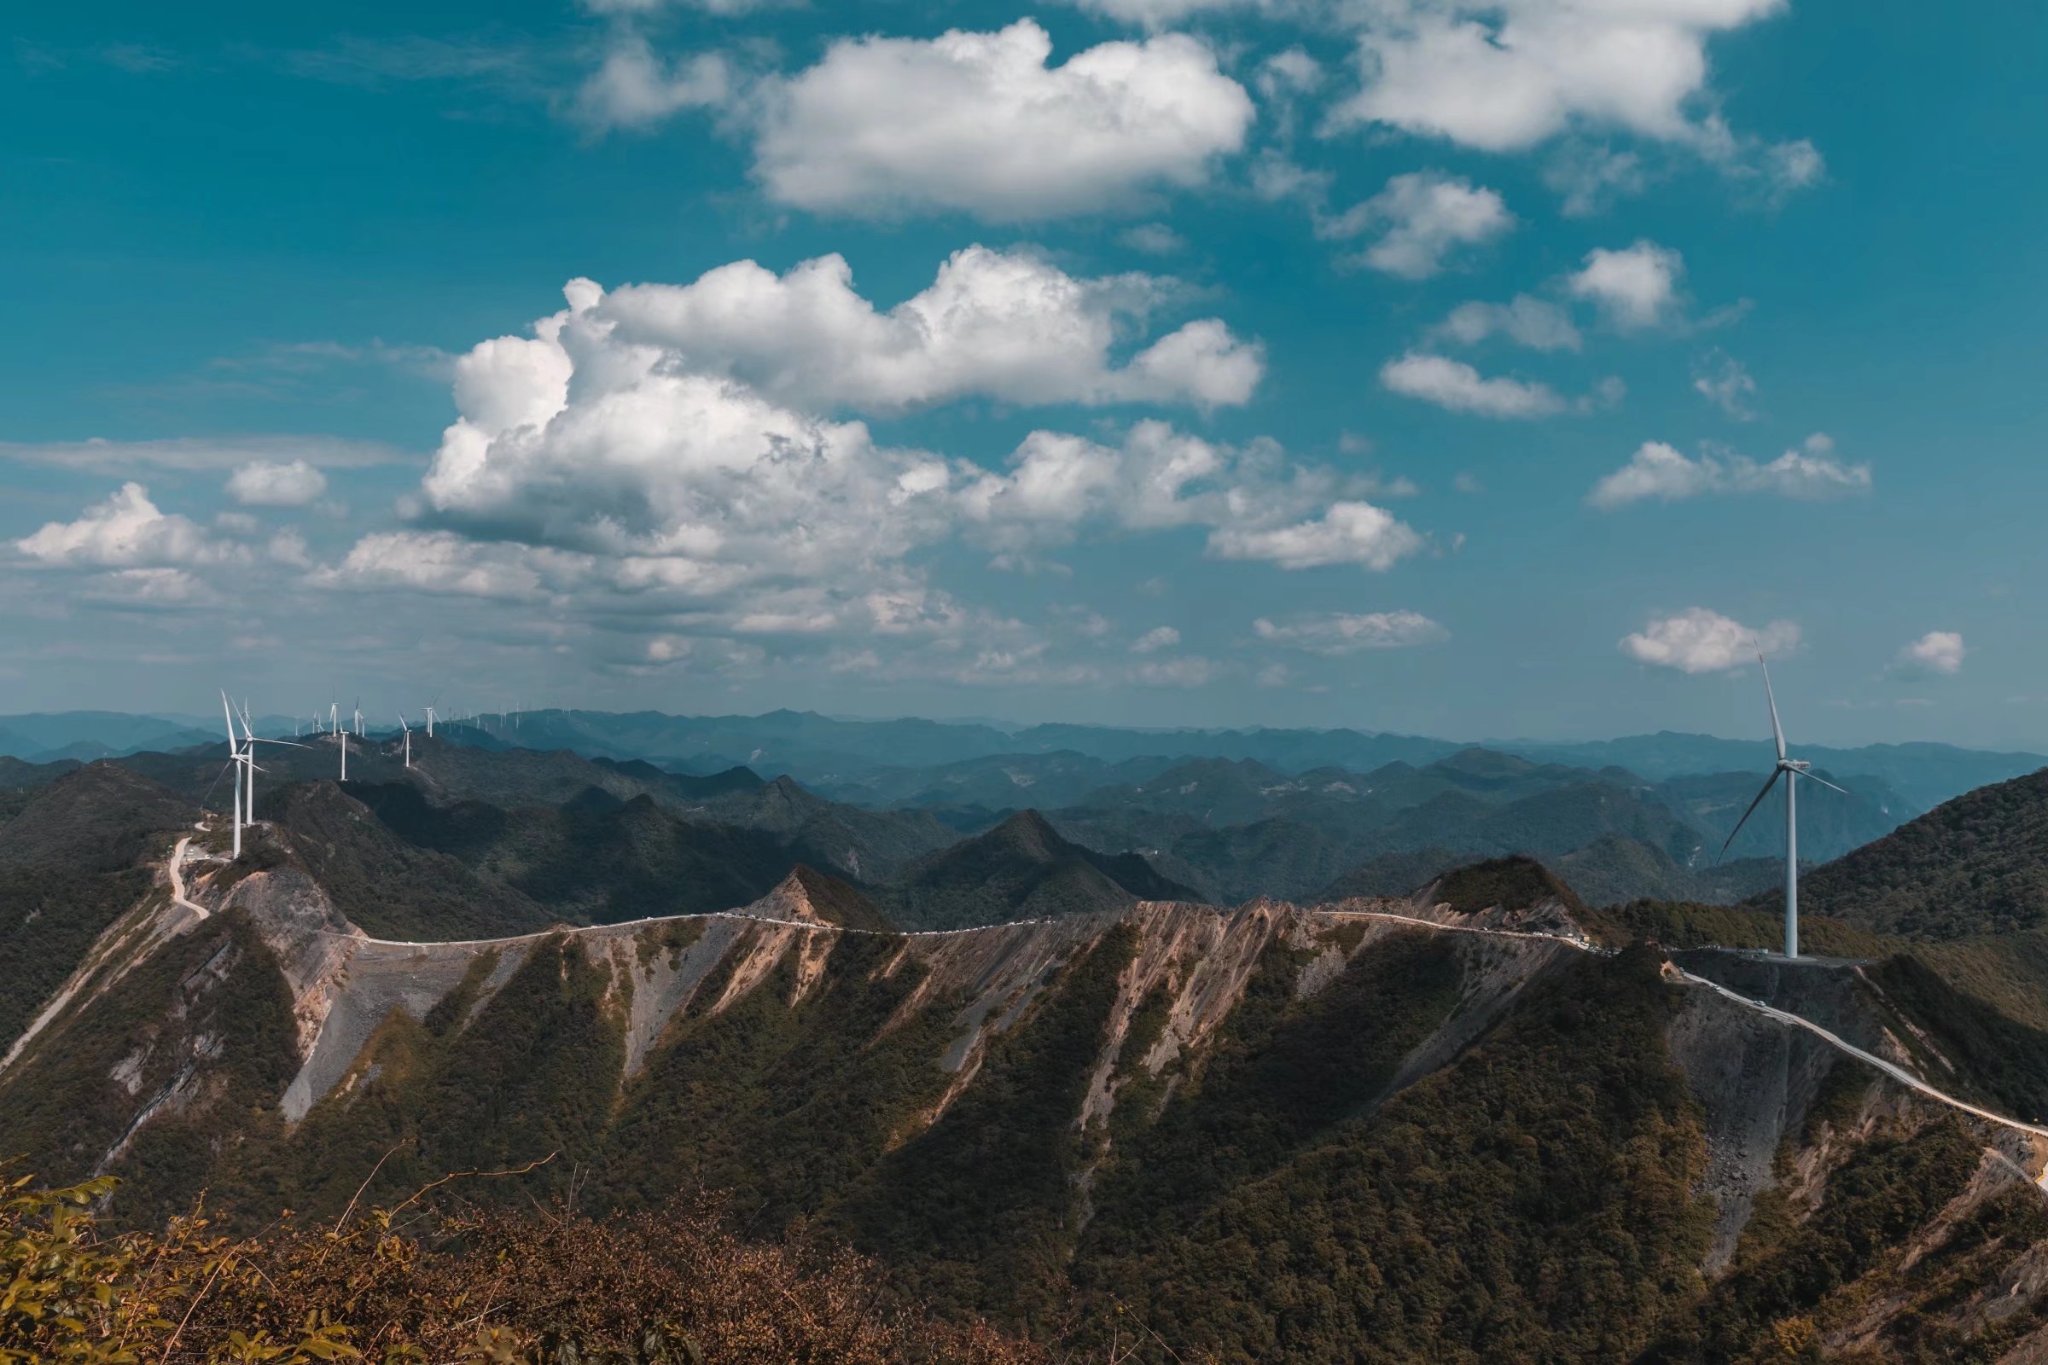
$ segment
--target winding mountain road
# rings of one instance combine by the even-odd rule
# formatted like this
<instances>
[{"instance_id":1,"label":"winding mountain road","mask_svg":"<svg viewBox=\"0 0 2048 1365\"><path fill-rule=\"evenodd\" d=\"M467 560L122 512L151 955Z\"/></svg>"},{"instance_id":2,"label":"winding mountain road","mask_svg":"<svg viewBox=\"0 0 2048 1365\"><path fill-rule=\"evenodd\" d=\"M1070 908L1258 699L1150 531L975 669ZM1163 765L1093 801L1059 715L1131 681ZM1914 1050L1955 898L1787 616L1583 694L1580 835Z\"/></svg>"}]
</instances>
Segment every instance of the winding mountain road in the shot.
<instances>
[{"instance_id":1,"label":"winding mountain road","mask_svg":"<svg viewBox=\"0 0 2048 1365\"><path fill-rule=\"evenodd\" d=\"M182 865L192 837L188 835L179 840L168 861L167 869L173 903L190 911L201 921L210 917L210 912L186 896L182 872Z\"/></svg>"}]
</instances>

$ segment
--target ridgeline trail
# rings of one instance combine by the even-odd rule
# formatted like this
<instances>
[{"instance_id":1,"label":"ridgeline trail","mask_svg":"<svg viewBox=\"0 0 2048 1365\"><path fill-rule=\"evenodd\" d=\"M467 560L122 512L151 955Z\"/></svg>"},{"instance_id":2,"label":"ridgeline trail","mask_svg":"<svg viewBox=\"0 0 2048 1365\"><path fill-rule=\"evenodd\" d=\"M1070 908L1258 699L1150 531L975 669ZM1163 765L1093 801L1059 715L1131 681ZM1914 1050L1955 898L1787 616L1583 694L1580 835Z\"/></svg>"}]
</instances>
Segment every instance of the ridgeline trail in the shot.
<instances>
[{"instance_id":1,"label":"ridgeline trail","mask_svg":"<svg viewBox=\"0 0 2048 1365\"><path fill-rule=\"evenodd\" d=\"M562 933L614 932L638 926L678 920L722 918L829 933L908 938L948 937L1057 922L1049 919L1031 919L953 929L913 931L881 930L753 914L740 909L692 915L648 917L606 925L570 926L499 938L419 942L381 939L320 929L317 933L390 948L477 947L533 941ZM1770 1006L1667 962L1670 978L1694 987L1708 989L1731 1002L1787 1026L1804 1029L1848 1057L1873 1068L1919 1094L1973 1117L2037 1138L2048 1139L2048 1128L2009 1117L1949 1094L1902 1067L1866 1051L1803 1016ZM1427 931L1553 942L1579 952L1605 956L1616 952L1581 936L1537 930L1516 930L1452 924L1394 912L1308 907L1329 917L1376 920ZM179 867L190 837L180 840L170 859L170 879L175 902L205 918L209 912L184 897ZM2048 1166L2037 1176L2030 1177L2048 1193Z\"/></svg>"}]
</instances>

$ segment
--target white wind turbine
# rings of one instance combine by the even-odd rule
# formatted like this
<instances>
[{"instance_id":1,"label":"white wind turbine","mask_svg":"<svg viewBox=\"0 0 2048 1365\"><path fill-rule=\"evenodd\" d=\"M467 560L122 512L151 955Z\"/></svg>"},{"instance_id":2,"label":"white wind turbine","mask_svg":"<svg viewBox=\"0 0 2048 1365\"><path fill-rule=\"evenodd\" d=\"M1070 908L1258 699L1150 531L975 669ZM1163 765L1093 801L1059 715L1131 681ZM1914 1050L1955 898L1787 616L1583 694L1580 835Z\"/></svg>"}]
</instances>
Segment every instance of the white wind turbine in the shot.
<instances>
[{"instance_id":1,"label":"white wind turbine","mask_svg":"<svg viewBox=\"0 0 2048 1365\"><path fill-rule=\"evenodd\" d=\"M241 709L241 722L243 731L242 760L243 769L242 778L246 787L246 824L253 827L255 802L254 787L254 775L260 770L254 762L254 746L259 743L277 745L283 747L307 747L294 742L254 736L247 701ZM237 842L237 855L239 855L239 836ZM229 730L232 736L232 720ZM238 809L243 804L238 800ZM223 693L224 706L227 701Z\"/></svg>"},{"instance_id":2,"label":"white wind turbine","mask_svg":"<svg viewBox=\"0 0 2048 1365\"><path fill-rule=\"evenodd\" d=\"M356 737L361 738L363 734L363 715L360 709L360 697L355 704L353 714L353 727Z\"/></svg>"},{"instance_id":3,"label":"white wind turbine","mask_svg":"<svg viewBox=\"0 0 2048 1365\"><path fill-rule=\"evenodd\" d=\"M234 796L232 822L232 858L239 859L242 844L244 784L242 766L247 760L242 746L237 740L231 706L223 689L221 696L230 748L229 765L234 768Z\"/></svg>"},{"instance_id":4,"label":"white wind turbine","mask_svg":"<svg viewBox=\"0 0 2048 1365\"><path fill-rule=\"evenodd\" d=\"M401 712L398 717L402 733L404 760L404 767L409 770L411 766L410 757L410 730Z\"/></svg>"},{"instance_id":5,"label":"white wind turbine","mask_svg":"<svg viewBox=\"0 0 2048 1365\"><path fill-rule=\"evenodd\" d=\"M1741 829L1780 778L1784 778L1786 823L1784 952L1787 959L1799 956L1798 939L1796 782L1801 777L1846 795L1845 790L1813 774L1810 761L1789 759L1765 660L1759 651L1758 658L1766 690L1776 752L1776 761L1771 775L1729 835L1721 851L1724 855Z\"/></svg>"}]
</instances>

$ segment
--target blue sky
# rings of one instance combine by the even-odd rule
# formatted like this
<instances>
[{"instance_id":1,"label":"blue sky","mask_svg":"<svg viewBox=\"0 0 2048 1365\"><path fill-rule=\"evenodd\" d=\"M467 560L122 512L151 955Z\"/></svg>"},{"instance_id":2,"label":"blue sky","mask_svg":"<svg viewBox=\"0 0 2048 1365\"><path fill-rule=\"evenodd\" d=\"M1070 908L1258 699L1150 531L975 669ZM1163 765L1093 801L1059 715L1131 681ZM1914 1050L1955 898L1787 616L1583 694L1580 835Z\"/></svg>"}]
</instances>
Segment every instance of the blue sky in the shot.
<instances>
[{"instance_id":1,"label":"blue sky","mask_svg":"<svg viewBox=\"0 0 2048 1365\"><path fill-rule=\"evenodd\" d=\"M2048 311L2043 122L2034 72L2048 16L2012 5L1946 15L1805 0L1078 0L1038 7L562 1L353 7L347 16L212 5L45 10L19 20L6 62L0 257L14 331L0 411L0 711L90 706L198 711L221 683L285 713L360 694L379 709L456 704L1001 716L1156 724L1350 725L1461 736L1580 737L1668 727L1744 734L1760 721L1750 643L1769 649L1795 731L1822 741L1922 738L2048 746L2048 658L2034 586L2046 580L2040 320Z\"/></svg>"}]
</instances>

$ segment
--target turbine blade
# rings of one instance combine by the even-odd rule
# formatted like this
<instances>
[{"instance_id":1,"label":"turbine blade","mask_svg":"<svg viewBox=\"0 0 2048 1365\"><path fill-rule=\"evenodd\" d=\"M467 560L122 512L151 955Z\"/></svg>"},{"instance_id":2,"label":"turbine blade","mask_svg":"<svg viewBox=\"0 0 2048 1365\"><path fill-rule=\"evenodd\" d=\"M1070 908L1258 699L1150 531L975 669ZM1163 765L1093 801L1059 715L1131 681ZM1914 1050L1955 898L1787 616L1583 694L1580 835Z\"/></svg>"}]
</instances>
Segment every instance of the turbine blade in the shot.
<instances>
[{"instance_id":1,"label":"turbine blade","mask_svg":"<svg viewBox=\"0 0 2048 1365\"><path fill-rule=\"evenodd\" d=\"M1760 649L1757 655L1766 689L1777 756L1782 762L1786 757L1786 745L1775 704L1774 693L1771 684L1767 664Z\"/></svg>"},{"instance_id":2,"label":"turbine blade","mask_svg":"<svg viewBox=\"0 0 2048 1365\"><path fill-rule=\"evenodd\" d=\"M1835 791L1846 796L1850 794L1845 789L1810 772L1800 772L1799 776Z\"/></svg>"},{"instance_id":3,"label":"turbine blade","mask_svg":"<svg viewBox=\"0 0 2048 1365\"><path fill-rule=\"evenodd\" d=\"M1717 857L1724 856L1734 839L1746 822L1769 793L1781 774L1783 770L1774 769L1772 773L1730 833Z\"/></svg>"},{"instance_id":4,"label":"turbine blade","mask_svg":"<svg viewBox=\"0 0 2048 1365\"><path fill-rule=\"evenodd\" d=\"M227 728L227 733L230 743L231 753L236 749L236 742L232 712L229 702L223 689L221 696Z\"/></svg>"}]
</instances>

